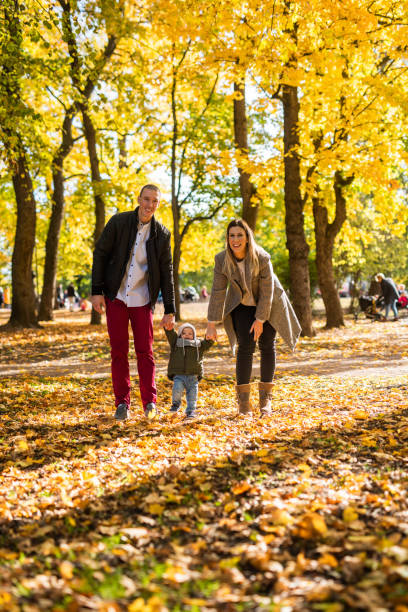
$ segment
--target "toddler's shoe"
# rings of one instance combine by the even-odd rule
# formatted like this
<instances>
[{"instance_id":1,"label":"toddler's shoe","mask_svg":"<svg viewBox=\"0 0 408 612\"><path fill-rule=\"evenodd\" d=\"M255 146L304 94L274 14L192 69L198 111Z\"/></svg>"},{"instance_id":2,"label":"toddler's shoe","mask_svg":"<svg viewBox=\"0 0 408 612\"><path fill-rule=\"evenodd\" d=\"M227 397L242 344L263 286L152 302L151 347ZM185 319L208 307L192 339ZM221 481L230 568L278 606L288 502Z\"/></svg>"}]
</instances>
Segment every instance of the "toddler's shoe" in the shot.
<instances>
[{"instance_id":1,"label":"toddler's shoe","mask_svg":"<svg viewBox=\"0 0 408 612\"><path fill-rule=\"evenodd\" d=\"M172 405L170 409L170 412L173 413L177 412L179 410L180 406L178 406Z\"/></svg>"},{"instance_id":2,"label":"toddler's shoe","mask_svg":"<svg viewBox=\"0 0 408 612\"><path fill-rule=\"evenodd\" d=\"M186 411L185 417L188 419L191 419L196 417L196 413L195 410L190 410L192 411Z\"/></svg>"}]
</instances>

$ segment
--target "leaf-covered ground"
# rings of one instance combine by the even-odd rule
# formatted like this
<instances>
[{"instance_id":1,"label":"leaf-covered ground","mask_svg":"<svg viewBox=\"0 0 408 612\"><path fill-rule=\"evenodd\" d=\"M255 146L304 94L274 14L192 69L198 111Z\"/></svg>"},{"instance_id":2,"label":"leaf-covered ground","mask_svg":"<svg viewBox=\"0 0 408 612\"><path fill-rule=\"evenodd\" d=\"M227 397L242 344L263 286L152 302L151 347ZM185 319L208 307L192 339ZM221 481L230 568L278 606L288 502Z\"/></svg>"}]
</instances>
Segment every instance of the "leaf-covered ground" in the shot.
<instances>
[{"instance_id":1,"label":"leaf-covered ground","mask_svg":"<svg viewBox=\"0 0 408 612\"><path fill-rule=\"evenodd\" d=\"M128 423L114 423L110 379L44 376L4 378L0 381L0 609L33 612L45 610L146 611L322 611L335 612L355 610L408 612L408 377L307 376L278 371L275 389L274 416L264 421L255 416L236 418L232 377L212 373L200 384L198 419L186 423L181 415L167 415L172 385L163 377L157 378L162 416L158 422L146 423L136 402ZM298 357L313 364L320 350L329 361L335 351L365 352L367 361L373 360L389 346L392 354L402 357L407 353L407 327L405 322L373 326L366 321L339 332L322 332L313 340L301 340ZM105 330L96 331L83 323L64 323L26 334L1 334L3 361L9 359L3 348L18 347L20 359L37 359L37 350L47 342L55 355L66 346L96 350L92 361L107 360ZM164 358L165 344L159 346L159 360Z\"/></svg>"}]
</instances>

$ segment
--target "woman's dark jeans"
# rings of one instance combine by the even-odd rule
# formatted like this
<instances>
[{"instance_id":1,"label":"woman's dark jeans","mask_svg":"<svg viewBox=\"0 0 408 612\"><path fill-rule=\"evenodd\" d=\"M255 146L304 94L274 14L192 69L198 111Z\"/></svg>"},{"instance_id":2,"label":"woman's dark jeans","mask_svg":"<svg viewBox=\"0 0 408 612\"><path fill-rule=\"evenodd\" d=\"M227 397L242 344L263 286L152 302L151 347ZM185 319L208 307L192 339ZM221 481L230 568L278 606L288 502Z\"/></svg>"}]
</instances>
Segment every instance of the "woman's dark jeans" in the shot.
<instances>
[{"instance_id":1,"label":"woman's dark jeans","mask_svg":"<svg viewBox=\"0 0 408 612\"><path fill-rule=\"evenodd\" d=\"M236 365L236 381L238 385L249 383L251 378L253 357L256 344L254 340L253 332L249 333L251 327L255 320L256 307L240 304L231 313L234 328L237 338L238 347ZM258 341L260 352L260 380L263 382L272 382L275 370L275 343L276 331L267 320L263 325L263 331Z\"/></svg>"}]
</instances>

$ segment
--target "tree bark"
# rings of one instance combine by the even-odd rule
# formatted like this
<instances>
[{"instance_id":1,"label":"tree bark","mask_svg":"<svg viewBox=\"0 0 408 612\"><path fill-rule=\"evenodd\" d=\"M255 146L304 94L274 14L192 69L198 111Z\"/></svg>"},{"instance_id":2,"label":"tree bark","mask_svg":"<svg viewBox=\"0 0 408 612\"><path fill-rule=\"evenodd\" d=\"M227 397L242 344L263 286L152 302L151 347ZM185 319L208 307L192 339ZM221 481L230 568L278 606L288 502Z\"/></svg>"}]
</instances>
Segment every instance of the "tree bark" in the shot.
<instances>
[{"instance_id":1,"label":"tree bark","mask_svg":"<svg viewBox=\"0 0 408 612\"><path fill-rule=\"evenodd\" d=\"M119 149L119 160L118 165L119 169L127 168L128 167L127 160L127 138L125 133L124 135L120 135L118 143Z\"/></svg>"},{"instance_id":2,"label":"tree bark","mask_svg":"<svg viewBox=\"0 0 408 612\"><path fill-rule=\"evenodd\" d=\"M176 310L175 317L176 321L180 321L181 317L181 312L180 305L181 301L180 296L180 279L179 272L181 256L181 238L179 233L177 237L173 232L174 243L173 250L173 277L175 296L175 306ZM174 229L174 223L173 226Z\"/></svg>"},{"instance_id":3,"label":"tree bark","mask_svg":"<svg viewBox=\"0 0 408 612\"><path fill-rule=\"evenodd\" d=\"M345 210L341 209L336 206L336 215L335 220L331 223L328 222L328 211L322 202L320 197L317 195L313 197L313 211L315 232L316 248L316 256L315 258L317 270L319 286L324 304L326 313L326 329L344 326L344 317L338 292L335 279L332 260L335 237L340 229L346 217Z\"/></svg>"},{"instance_id":4,"label":"tree bark","mask_svg":"<svg viewBox=\"0 0 408 612\"><path fill-rule=\"evenodd\" d=\"M32 268L33 253L35 244L36 214L36 206L31 177L24 154L21 150L17 159L12 165L13 174L12 178L17 206L17 221L12 260L12 302L11 315L7 325L11 327L38 327L37 319Z\"/></svg>"},{"instance_id":5,"label":"tree bark","mask_svg":"<svg viewBox=\"0 0 408 612\"><path fill-rule=\"evenodd\" d=\"M43 285L39 313L39 320L53 320L53 308L55 296L59 239L65 206L64 187L64 174L63 167L64 161L71 151L73 147L72 128L72 124L75 112L76 112L73 106L66 113L63 124L62 131L62 140L52 162L53 189L52 202L52 208L45 248L45 257L43 281Z\"/></svg>"},{"instance_id":6,"label":"tree bark","mask_svg":"<svg viewBox=\"0 0 408 612\"><path fill-rule=\"evenodd\" d=\"M354 314L357 306L356 303L358 299L359 295L359 291L358 287L362 271L361 269L356 270L358 271L353 271L351 275L352 277L352 284L350 290L350 302L348 310L349 314Z\"/></svg>"},{"instance_id":7,"label":"tree bark","mask_svg":"<svg viewBox=\"0 0 408 612\"><path fill-rule=\"evenodd\" d=\"M240 96L234 98L233 106L234 114L234 134L235 146L240 155L248 158L249 149L245 93L245 82L242 83L234 82L234 92ZM258 204L253 201L256 194L256 189L251 180L250 174L238 166L240 191L242 202L242 217L248 224L253 231L255 231L258 209Z\"/></svg>"},{"instance_id":8,"label":"tree bark","mask_svg":"<svg viewBox=\"0 0 408 612\"><path fill-rule=\"evenodd\" d=\"M328 229L330 225L328 222L328 213L327 208L323 205L318 197L313 197L313 212L315 228L316 250L316 263L319 286L324 304L326 313L326 329L344 326L344 317L335 279L332 261L334 242L331 238Z\"/></svg>"},{"instance_id":9,"label":"tree bark","mask_svg":"<svg viewBox=\"0 0 408 612\"><path fill-rule=\"evenodd\" d=\"M87 145L90 164L93 191L95 207L95 224L93 238L94 247L105 226L105 204L102 192L102 178L100 172L96 140L96 131L91 118L86 107L82 106L81 110L85 135ZM97 325L101 325L101 315L92 307L91 318L91 324Z\"/></svg>"},{"instance_id":10,"label":"tree bark","mask_svg":"<svg viewBox=\"0 0 408 612\"><path fill-rule=\"evenodd\" d=\"M289 254L290 288L290 294L294 309L302 329L302 336L315 336L312 320L312 313L310 291L309 262L308 264L309 247L306 240L304 228L303 203L301 192L301 184L300 163L298 151L299 147L299 135L298 131L299 115L298 87L285 84L282 87L282 99L284 119L284 182L285 220L287 243Z\"/></svg>"},{"instance_id":11,"label":"tree bark","mask_svg":"<svg viewBox=\"0 0 408 612\"><path fill-rule=\"evenodd\" d=\"M336 171L334 178L335 206L335 216L333 222L328 223L328 212L326 207L321 203L321 199L317 196L313 198L313 211L315 227L316 249L316 262L319 286L321 291L326 313L326 329L344 326L344 316L336 284L333 267L333 252L335 240L341 229L347 217L346 204L346 200L344 194L344 188L351 183L354 177L343 178L340 171Z\"/></svg>"},{"instance_id":12,"label":"tree bark","mask_svg":"<svg viewBox=\"0 0 408 612\"><path fill-rule=\"evenodd\" d=\"M173 76L171 94L171 108L173 124L173 128L171 154L171 201L173 221L173 278L175 294L175 306L176 310L175 317L176 321L180 321L181 316L180 309L180 292L179 271L181 255L181 249L180 210L176 185L177 179L176 163L178 139L178 121L176 103L177 77L177 71L179 66L173 68Z\"/></svg>"},{"instance_id":13,"label":"tree bark","mask_svg":"<svg viewBox=\"0 0 408 612\"><path fill-rule=\"evenodd\" d=\"M115 34L110 34L106 45L102 53L88 74L83 86L81 76L83 62L78 51L77 43L71 18L71 4L69 0L58 0L63 12L63 30L67 41L70 58L70 76L73 85L80 97L75 106L77 110L81 111L91 170L92 183L95 205L94 246L102 231L105 223L105 204L102 196L100 171L96 145L96 132L89 114L88 102L103 69L113 54L117 44L117 38ZM91 324L101 324L101 315L92 308Z\"/></svg>"},{"instance_id":14,"label":"tree bark","mask_svg":"<svg viewBox=\"0 0 408 612\"><path fill-rule=\"evenodd\" d=\"M10 318L5 327L38 327L32 267L36 227L36 205L31 177L26 157L25 148L19 126L22 113L28 114L21 101L21 92L19 76L22 71L21 64L23 60L21 49L22 39L19 15L20 7L17 0L8 0L2 3L4 24L7 35L2 38L0 52L2 78L0 84L1 95L7 107L6 118L2 127L2 135L6 156L12 179L17 208L17 219L12 261L12 305Z\"/></svg>"}]
</instances>

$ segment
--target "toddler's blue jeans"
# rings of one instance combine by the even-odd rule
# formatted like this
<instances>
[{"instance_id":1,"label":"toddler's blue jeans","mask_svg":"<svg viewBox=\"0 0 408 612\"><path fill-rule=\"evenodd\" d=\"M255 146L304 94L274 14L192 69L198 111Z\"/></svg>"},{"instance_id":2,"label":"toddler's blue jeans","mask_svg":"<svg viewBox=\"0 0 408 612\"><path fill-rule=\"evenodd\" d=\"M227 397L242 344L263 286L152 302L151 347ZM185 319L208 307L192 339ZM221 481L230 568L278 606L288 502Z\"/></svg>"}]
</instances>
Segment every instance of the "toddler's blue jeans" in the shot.
<instances>
[{"instance_id":1,"label":"toddler's blue jeans","mask_svg":"<svg viewBox=\"0 0 408 612\"><path fill-rule=\"evenodd\" d=\"M186 413L190 414L194 412L196 407L198 392L198 377L195 375L175 375L173 379L172 402L172 408L179 408L181 403L184 390L186 390L186 394L187 406Z\"/></svg>"}]
</instances>

